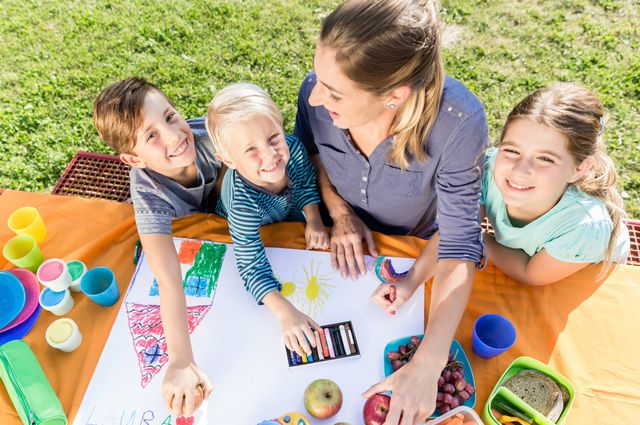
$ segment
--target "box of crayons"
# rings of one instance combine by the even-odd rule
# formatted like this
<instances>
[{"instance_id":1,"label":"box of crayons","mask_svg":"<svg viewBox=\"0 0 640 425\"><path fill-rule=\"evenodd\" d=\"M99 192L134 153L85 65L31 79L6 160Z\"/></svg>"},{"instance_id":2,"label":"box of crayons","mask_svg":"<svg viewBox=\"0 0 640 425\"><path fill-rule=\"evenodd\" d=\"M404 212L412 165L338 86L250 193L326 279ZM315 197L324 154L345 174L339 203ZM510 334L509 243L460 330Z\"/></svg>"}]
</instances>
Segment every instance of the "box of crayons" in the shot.
<instances>
[{"instance_id":1,"label":"box of crayons","mask_svg":"<svg viewBox=\"0 0 640 425\"><path fill-rule=\"evenodd\" d=\"M323 332L314 331L316 347L312 347L312 353L302 356L298 355L295 351L291 351L285 348L289 367L293 367L351 357L360 357L360 352L351 321L336 323L322 326Z\"/></svg>"}]
</instances>

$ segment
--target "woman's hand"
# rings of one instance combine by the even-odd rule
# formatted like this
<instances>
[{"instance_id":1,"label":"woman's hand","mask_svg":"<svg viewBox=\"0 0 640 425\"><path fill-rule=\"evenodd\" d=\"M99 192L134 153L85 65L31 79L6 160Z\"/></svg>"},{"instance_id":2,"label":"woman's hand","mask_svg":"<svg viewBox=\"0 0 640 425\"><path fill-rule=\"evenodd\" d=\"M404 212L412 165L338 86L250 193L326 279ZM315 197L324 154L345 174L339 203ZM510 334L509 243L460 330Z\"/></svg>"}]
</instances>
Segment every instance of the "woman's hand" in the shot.
<instances>
[{"instance_id":1,"label":"woman's hand","mask_svg":"<svg viewBox=\"0 0 640 425\"><path fill-rule=\"evenodd\" d=\"M203 371L193 362L183 365L179 365L174 362L169 361L167 369L162 385L162 395L167 407L176 416L192 416L195 409L197 409L204 399L208 398L212 391L212 385L209 379Z\"/></svg>"},{"instance_id":2,"label":"woman's hand","mask_svg":"<svg viewBox=\"0 0 640 425\"><path fill-rule=\"evenodd\" d=\"M433 367L433 361L430 366L414 356L411 361L379 383L373 386L364 393L363 397L367 398L377 393L388 391L393 392L386 420L383 425L414 425L424 422L435 409L437 390L437 381L442 371Z\"/></svg>"},{"instance_id":3,"label":"woman's hand","mask_svg":"<svg viewBox=\"0 0 640 425\"><path fill-rule=\"evenodd\" d=\"M373 238L372 233L369 229L355 213L351 212L333 218L334 222L331 232L331 259L333 268L340 271L343 277L349 276L353 279L357 278L359 274L363 275L367 272L364 259L363 240L366 242L369 254L374 257L378 256Z\"/></svg>"}]
</instances>

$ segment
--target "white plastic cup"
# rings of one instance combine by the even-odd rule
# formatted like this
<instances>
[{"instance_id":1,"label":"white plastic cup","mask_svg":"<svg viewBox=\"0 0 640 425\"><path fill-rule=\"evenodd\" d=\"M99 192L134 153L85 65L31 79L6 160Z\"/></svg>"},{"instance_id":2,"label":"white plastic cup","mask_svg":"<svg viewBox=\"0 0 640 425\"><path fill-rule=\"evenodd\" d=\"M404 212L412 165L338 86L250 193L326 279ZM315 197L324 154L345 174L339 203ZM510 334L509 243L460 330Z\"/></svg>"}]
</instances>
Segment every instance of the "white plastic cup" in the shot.
<instances>
[{"instance_id":1,"label":"white plastic cup","mask_svg":"<svg viewBox=\"0 0 640 425\"><path fill-rule=\"evenodd\" d=\"M36 274L39 282L50 289L55 292L61 292L68 288L73 281L66 262L57 258L53 258L46 261L39 266Z\"/></svg>"},{"instance_id":2,"label":"white plastic cup","mask_svg":"<svg viewBox=\"0 0 640 425\"><path fill-rule=\"evenodd\" d=\"M69 313L74 306L74 300L68 289L61 291L53 291L49 288L45 288L40 292L39 302L42 308L49 311L55 315L60 316Z\"/></svg>"},{"instance_id":3,"label":"white plastic cup","mask_svg":"<svg viewBox=\"0 0 640 425\"><path fill-rule=\"evenodd\" d=\"M67 263L67 266L72 279L69 289L75 292L81 292L81 286L80 286L82 278L87 271L86 265L82 262L78 260L74 260Z\"/></svg>"},{"instance_id":4,"label":"white plastic cup","mask_svg":"<svg viewBox=\"0 0 640 425\"><path fill-rule=\"evenodd\" d=\"M62 318L56 320L49 325L45 333L45 339L50 346L64 352L71 352L78 348L82 341L82 336L76 323L71 318Z\"/></svg>"}]
</instances>

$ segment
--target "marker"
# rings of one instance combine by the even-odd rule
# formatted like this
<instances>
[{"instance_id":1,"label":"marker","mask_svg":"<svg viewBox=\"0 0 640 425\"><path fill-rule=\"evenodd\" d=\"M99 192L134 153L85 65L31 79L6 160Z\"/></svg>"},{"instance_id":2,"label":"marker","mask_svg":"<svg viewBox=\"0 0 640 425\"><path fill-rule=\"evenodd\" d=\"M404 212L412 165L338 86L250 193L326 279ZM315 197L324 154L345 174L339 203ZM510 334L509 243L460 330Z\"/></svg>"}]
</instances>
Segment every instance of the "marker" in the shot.
<instances>
[{"instance_id":1,"label":"marker","mask_svg":"<svg viewBox=\"0 0 640 425\"><path fill-rule=\"evenodd\" d=\"M330 354L329 353L327 344L324 331L323 331L319 333L324 358L330 358Z\"/></svg>"},{"instance_id":2,"label":"marker","mask_svg":"<svg viewBox=\"0 0 640 425\"><path fill-rule=\"evenodd\" d=\"M339 325L339 330L344 349L345 353L346 357L347 356L351 355L351 350L347 339L345 327L344 325Z\"/></svg>"},{"instance_id":3,"label":"marker","mask_svg":"<svg viewBox=\"0 0 640 425\"><path fill-rule=\"evenodd\" d=\"M316 342L316 347L317 353L319 360L324 360L323 350L323 346L318 331L314 331L314 334Z\"/></svg>"},{"instance_id":4,"label":"marker","mask_svg":"<svg viewBox=\"0 0 640 425\"><path fill-rule=\"evenodd\" d=\"M136 265L137 265L138 262L140 257L142 246L141 248L141 244L140 240L137 240L135 246L133 264Z\"/></svg>"},{"instance_id":5,"label":"marker","mask_svg":"<svg viewBox=\"0 0 640 425\"><path fill-rule=\"evenodd\" d=\"M324 328L325 338L326 336L327 345L329 353L329 357L331 358L335 358L336 356L333 345L331 334L328 328Z\"/></svg>"},{"instance_id":6,"label":"marker","mask_svg":"<svg viewBox=\"0 0 640 425\"><path fill-rule=\"evenodd\" d=\"M357 352L353 338L352 332L349 323L346 323L345 326L346 332L348 337L350 348L353 354Z\"/></svg>"}]
</instances>

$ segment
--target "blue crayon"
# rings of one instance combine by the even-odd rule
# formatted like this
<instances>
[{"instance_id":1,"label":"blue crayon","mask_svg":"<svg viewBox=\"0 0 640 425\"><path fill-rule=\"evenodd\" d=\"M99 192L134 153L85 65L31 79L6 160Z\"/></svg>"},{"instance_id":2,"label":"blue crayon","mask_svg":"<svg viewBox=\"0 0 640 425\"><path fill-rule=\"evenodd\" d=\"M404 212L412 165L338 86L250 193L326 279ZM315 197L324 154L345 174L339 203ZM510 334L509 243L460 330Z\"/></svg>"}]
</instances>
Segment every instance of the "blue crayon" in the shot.
<instances>
[{"instance_id":1,"label":"blue crayon","mask_svg":"<svg viewBox=\"0 0 640 425\"><path fill-rule=\"evenodd\" d=\"M313 348L310 343L308 339L305 335L305 338L307 342L311 348L311 352L307 354L306 354L308 362L312 363L313 362L314 362L313 354L312 352Z\"/></svg>"},{"instance_id":2,"label":"blue crayon","mask_svg":"<svg viewBox=\"0 0 640 425\"><path fill-rule=\"evenodd\" d=\"M292 351L290 351L289 354L291 362L291 363L293 366L297 365L297 361L295 353Z\"/></svg>"},{"instance_id":3,"label":"blue crayon","mask_svg":"<svg viewBox=\"0 0 640 425\"><path fill-rule=\"evenodd\" d=\"M303 362L302 358L296 351L295 353L296 359L298 364L302 364Z\"/></svg>"}]
</instances>

